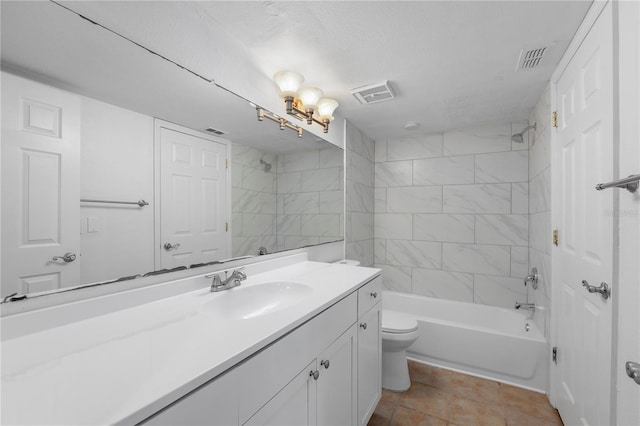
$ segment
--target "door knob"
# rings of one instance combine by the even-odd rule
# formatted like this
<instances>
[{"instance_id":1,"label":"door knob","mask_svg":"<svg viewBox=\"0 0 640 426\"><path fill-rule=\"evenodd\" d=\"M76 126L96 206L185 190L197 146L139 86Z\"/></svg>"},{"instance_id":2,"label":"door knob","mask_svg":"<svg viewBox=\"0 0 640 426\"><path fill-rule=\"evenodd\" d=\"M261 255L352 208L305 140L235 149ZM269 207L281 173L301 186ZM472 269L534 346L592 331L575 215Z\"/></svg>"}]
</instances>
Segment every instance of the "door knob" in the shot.
<instances>
[{"instance_id":1,"label":"door knob","mask_svg":"<svg viewBox=\"0 0 640 426\"><path fill-rule=\"evenodd\" d=\"M633 379L636 383L640 385L640 364L633 362L629 361L627 362L626 363L626 372L629 377Z\"/></svg>"},{"instance_id":2,"label":"door knob","mask_svg":"<svg viewBox=\"0 0 640 426\"><path fill-rule=\"evenodd\" d=\"M360 323L359 326L365 330L367 329L367 323Z\"/></svg>"},{"instance_id":3,"label":"door knob","mask_svg":"<svg viewBox=\"0 0 640 426\"><path fill-rule=\"evenodd\" d=\"M607 300L610 296L611 295L611 291L607 283L603 281L599 287L592 286L585 280L582 281L582 286L586 288L586 290L590 293L599 293L601 297L603 300Z\"/></svg>"},{"instance_id":4,"label":"door knob","mask_svg":"<svg viewBox=\"0 0 640 426\"><path fill-rule=\"evenodd\" d=\"M324 369L329 369L330 363L330 361L328 360L322 360L320 364L326 368Z\"/></svg>"},{"instance_id":5,"label":"door knob","mask_svg":"<svg viewBox=\"0 0 640 426\"><path fill-rule=\"evenodd\" d=\"M170 243L165 243L163 247L164 247L164 249L168 251L179 248L180 247L180 243L173 244L173 245Z\"/></svg>"},{"instance_id":6,"label":"door knob","mask_svg":"<svg viewBox=\"0 0 640 426\"><path fill-rule=\"evenodd\" d=\"M309 376L314 378L314 380L318 380L320 374L318 370L314 370L316 371L310 371L310 372Z\"/></svg>"},{"instance_id":7,"label":"door knob","mask_svg":"<svg viewBox=\"0 0 640 426\"><path fill-rule=\"evenodd\" d=\"M63 261L68 263L72 262L76 260L76 254L72 252L68 252L62 256L54 256L52 259L54 262L59 260L63 260Z\"/></svg>"},{"instance_id":8,"label":"door knob","mask_svg":"<svg viewBox=\"0 0 640 426\"><path fill-rule=\"evenodd\" d=\"M377 292L371 292L370 295L371 297L376 298L377 298Z\"/></svg>"}]
</instances>

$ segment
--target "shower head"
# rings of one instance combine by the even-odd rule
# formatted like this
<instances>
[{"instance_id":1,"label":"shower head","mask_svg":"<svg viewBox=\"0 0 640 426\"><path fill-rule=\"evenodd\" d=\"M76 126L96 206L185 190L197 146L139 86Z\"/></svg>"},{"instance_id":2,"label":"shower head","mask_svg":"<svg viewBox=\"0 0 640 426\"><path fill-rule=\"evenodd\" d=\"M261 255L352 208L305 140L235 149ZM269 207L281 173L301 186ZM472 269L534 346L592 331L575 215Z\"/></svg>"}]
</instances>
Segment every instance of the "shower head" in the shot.
<instances>
[{"instance_id":1,"label":"shower head","mask_svg":"<svg viewBox=\"0 0 640 426\"><path fill-rule=\"evenodd\" d=\"M524 136L523 138L524 133L530 129L536 130L537 123L533 123L535 124L528 126L519 133L512 135L511 140L512 142L519 143L523 143L524 141Z\"/></svg>"},{"instance_id":2,"label":"shower head","mask_svg":"<svg viewBox=\"0 0 640 426\"><path fill-rule=\"evenodd\" d=\"M263 169L265 172L269 172L271 169L272 165L269 163L268 163L262 159L261 158L260 163L263 167Z\"/></svg>"},{"instance_id":3,"label":"shower head","mask_svg":"<svg viewBox=\"0 0 640 426\"><path fill-rule=\"evenodd\" d=\"M523 143L524 141L523 134L521 133L516 134L512 135L511 140L512 142L519 143Z\"/></svg>"}]
</instances>

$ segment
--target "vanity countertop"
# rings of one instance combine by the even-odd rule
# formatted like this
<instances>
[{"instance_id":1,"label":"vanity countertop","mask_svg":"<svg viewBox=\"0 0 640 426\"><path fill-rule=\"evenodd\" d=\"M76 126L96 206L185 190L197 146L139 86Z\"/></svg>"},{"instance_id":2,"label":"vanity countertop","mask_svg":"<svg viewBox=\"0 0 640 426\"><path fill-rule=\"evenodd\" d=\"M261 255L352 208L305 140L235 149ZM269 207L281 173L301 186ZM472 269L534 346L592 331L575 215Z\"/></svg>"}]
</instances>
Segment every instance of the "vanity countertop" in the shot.
<instances>
[{"instance_id":1,"label":"vanity countertop","mask_svg":"<svg viewBox=\"0 0 640 426\"><path fill-rule=\"evenodd\" d=\"M52 424L79 425L123 423L132 424L139 422L216 376L308 320L353 291L379 273L378 269L305 261L251 276L239 287L217 293L209 292L209 287L2 341L2 424ZM221 319L220 314L207 309L206 304L231 292L272 281L288 281L308 285L305 296L285 308L247 319Z\"/></svg>"}]
</instances>

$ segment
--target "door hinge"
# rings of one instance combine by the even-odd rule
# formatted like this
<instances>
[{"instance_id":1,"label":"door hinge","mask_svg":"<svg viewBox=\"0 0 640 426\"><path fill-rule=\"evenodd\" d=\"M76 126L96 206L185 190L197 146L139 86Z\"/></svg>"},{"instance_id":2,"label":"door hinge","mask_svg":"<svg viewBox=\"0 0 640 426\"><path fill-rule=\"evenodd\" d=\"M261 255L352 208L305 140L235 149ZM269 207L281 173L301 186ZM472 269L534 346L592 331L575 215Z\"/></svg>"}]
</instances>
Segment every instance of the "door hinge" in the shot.
<instances>
[{"instance_id":1,"label":"door hinge","mask_svg":"<svg viewBox=\"0 0 640 426\"><path fill-rule=\"evenodd\" d=\"M557 111L553 111L552 114L552 127L556 128L558 127L557 120L558 122L558 118Z\"/></svg>"},{"instance_id":2,"label":"door hinge","mask_svg":"<svg viewBox=\"0 0 640 426\"><path fill-rule=\"evenodd\" d=\"M554 229L553 232L553 238L552 236L553 241L553 245L557 247L559 244L558 229Z\"/></svg>"},{"instance_id":3,"label":"door hinge","mask_svg":"<svg viewBox=\"0 0 640 426\"><path fill-rule=\"evenodd\" d=\"M557 348L555 345L552 349L552 360L557 366Z\"/></svg>"},{"instance_id":4,"label":"door hinge","mask_svg":"<svg viewBox=\"0 0 640 426\"><path fill-rule=\"evenodd\" d=\"M225 224L225 232L228 232L229 226L227 221Z\"/></svg>"},{"instance_id":5,"label":"door hinge","mask_svg":"<svg viewBox=\"0 0 640 426\"><path fill-rule=\"evenodd\" d=\"M228 159L225 159L225 169L228 169Z\"/></svg>"}]
</instances>

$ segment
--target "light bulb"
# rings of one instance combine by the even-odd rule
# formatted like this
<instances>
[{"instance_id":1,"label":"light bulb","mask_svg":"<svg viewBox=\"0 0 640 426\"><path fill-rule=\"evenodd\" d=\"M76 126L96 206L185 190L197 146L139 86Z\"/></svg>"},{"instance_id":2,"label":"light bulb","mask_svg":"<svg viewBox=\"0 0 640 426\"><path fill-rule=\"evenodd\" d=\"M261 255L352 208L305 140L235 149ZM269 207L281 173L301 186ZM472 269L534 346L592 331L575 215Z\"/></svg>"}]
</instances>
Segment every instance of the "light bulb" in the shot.
<instances>
[{"instance_id":1,"label":"light bulb","mask_svg":"<svg viewBox=\"0 0 640 426\"><path fill-rule=\"evenodd\" d=\"M288 97L286 96L297 97L297 92L301 85L304 80L303 76L297 72L284 70L286 71L278 71L273 77L274 82L278 85L282 97Z\"/></svg>"},{"instance_id":2,"label":"light bulb","mask_svg":"<svg viewBox=\"0 0 640 426\"><path fill-rule=\"evenodd\" d=\"M339 105L338 101L331 99L325 98L319 100L317 106L318 114L320 119L329 121L333 120L333 113Z\"/></svg>"},{"instance_id":3,"label":"light bulb","mask_svg":"<svg viewBox=\"0 0 640 426\"><path fill-rule=\"evenodd\" d=\"M298 96L305 110L311 109L315 111L317 107L318 102L321 97L323 93L320 89L312 87L307 87L299 90Z\"/></svg>"}]
</instances>

